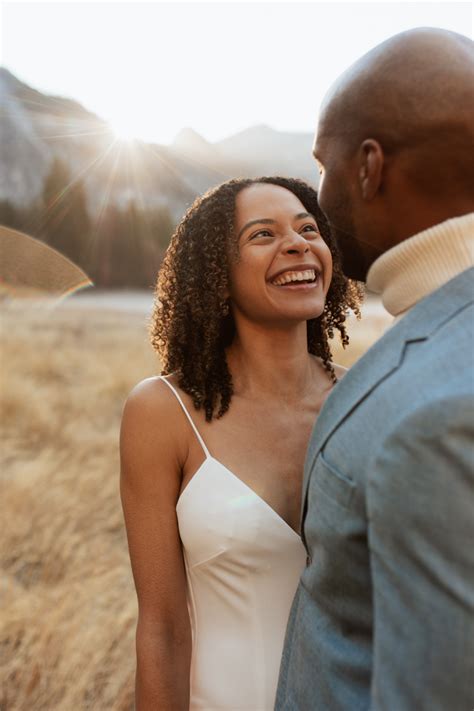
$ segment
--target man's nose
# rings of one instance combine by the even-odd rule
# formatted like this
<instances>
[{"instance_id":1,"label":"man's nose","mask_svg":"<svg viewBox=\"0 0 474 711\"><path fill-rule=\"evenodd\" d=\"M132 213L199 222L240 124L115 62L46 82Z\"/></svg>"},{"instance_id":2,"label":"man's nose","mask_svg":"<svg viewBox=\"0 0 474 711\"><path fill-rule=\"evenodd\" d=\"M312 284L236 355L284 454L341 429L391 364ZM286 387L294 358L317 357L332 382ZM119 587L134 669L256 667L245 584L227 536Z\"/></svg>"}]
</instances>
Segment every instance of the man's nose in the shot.
<instances>
[{"instance_id":1,"label":"man's nose","mask_svg":"<svg viewBox=\"0 0 474 711\"><path fill-rule=\"evenodd\" d=\"M283 249L284 252L290 254L300 253L303 254L311 250L306 238L297 232L291 231L284 242Z\"/></svg>"}]
</instances>

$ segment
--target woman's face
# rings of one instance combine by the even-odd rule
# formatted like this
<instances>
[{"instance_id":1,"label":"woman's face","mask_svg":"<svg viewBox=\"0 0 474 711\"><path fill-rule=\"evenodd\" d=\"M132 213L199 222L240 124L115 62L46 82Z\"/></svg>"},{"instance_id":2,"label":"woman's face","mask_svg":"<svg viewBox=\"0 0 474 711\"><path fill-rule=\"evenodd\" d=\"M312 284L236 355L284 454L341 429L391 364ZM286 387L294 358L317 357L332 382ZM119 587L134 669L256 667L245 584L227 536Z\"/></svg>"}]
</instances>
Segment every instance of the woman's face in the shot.
<instances>
[{"instance_id":1,"label":"woman's face","mask_svg":"<svg viewBox=\"0 0 474 711\"><path fill-rule=\"evenodd\" d=\"M239 259L231 261L229 293L235 316L240 312L249 320L283 325L303 321L320 316L323 310L332 275L332 257L328 247L321 236L315 219L292 192L282 187L270 184L254 184L239 192L236 199L235 227L238 243Z\"/></svg>"}]
</instances>

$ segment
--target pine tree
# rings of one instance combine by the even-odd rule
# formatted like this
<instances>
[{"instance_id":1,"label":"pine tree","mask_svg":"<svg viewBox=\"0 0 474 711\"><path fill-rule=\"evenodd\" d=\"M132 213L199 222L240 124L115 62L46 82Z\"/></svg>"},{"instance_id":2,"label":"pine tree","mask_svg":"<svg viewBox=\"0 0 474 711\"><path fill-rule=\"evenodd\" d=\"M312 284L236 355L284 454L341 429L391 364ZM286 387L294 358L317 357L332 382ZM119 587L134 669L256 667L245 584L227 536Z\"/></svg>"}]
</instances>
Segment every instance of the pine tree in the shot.
<instances>
[{"instance_id":1,"label":"pine tree","mask_svg":"<svg viewBox=\"0 0 474 711\"><path fill-rule=\"evenodd\" d=\"M83 268L88 268L88 252L90 240L91 224L87 209L84 187L81 181L73 181L66 165L58 159L54 159L50 172L45 180L43 191L43 203L44 211L41 232L42 239Z\"/></svg>"}]
</instances>

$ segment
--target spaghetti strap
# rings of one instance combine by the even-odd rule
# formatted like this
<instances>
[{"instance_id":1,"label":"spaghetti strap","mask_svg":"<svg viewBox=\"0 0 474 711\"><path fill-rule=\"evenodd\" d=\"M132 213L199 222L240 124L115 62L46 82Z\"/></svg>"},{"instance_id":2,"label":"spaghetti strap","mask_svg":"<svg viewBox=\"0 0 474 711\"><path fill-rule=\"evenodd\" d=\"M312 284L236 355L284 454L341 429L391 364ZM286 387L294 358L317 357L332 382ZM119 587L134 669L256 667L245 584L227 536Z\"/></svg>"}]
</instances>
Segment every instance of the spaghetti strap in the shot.
<instances>
[{"instance_id":1,"label":"spaghetti strap","mask_svg":"<svg viewBox=\"0 0 474 711\"><path fill-rule=\"evenodd\" d=\"M177 391L173 385L167 380L165 376L160 376L157 377L166 383L166 384L174 394L181 406L186 416L189 421L194 432L202 447L207 458L212 458L198 430L185 405L182 399Z\"/></svg>"}]
</instances>

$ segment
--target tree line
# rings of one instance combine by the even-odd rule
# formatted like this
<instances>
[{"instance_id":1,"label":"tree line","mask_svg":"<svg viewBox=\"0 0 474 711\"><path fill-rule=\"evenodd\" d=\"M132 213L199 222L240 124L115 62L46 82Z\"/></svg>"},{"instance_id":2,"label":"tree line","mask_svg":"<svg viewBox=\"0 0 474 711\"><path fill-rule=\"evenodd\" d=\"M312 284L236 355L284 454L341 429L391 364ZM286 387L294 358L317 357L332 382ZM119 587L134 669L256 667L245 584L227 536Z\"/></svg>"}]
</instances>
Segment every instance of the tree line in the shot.
<instances>
[{"instance_id":1,"label":"tree line","mask_svg":"<svg viewBox=\"0 0 474 711\"><path fill-rule=\"evenodd\" d=\"M61 160L55 159L45 180L41 196L36 203L26 208L20 208L5 200L0 201L0 224L23 231L53 247L73 261L85 271L97 287L108 288L132 287L137 288L146 288L154 285L160 264L174 228L174 223L168 208L140 209L133 200L123 207L108 205L96 216L92 217L87 208L86 196L83 181L73 181L68 168Z\"/></svg>"}]
</instances>

